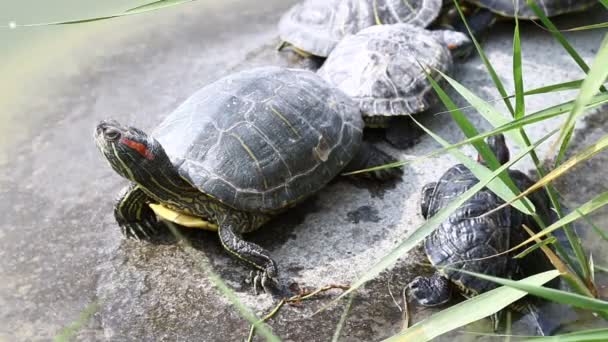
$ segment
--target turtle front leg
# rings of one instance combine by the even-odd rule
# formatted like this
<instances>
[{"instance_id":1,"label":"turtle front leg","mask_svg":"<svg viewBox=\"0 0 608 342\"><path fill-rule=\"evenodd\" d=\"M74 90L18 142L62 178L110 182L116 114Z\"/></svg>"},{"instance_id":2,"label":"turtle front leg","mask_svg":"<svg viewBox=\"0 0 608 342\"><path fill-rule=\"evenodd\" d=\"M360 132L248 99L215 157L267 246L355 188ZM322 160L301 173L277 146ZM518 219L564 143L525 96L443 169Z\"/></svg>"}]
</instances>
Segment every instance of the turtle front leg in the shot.
<instances>
[{"instance_id":1,"label":"turtle front leg","mask_svg":"<svg viewBox=\"0 0 608 342\"><path fill-rule=\"evenodd\" d=\"M362 142L360 148L357 153L343 171L348 172L356 171L384 165L397 162L398 160L384 152L378 149L374 146L366 142ZM353 175L353 177L362 177L380 181L385 181L391 179L395 179L400 178L403 174L403 170L401 166L397 167L382 169Z\"/></svg>"},{"instance_id":2,"label":"turtle front leg","mask_svg":"<svg viewBox=\"0 0 608 342\"><path fill-rule=\"evenodd\" d=\"M430 277L416 277L412 282L408 284L409 293L421 306L431 307L441 305L446 303L450 300L451 294L451 288L449 280L437 272L436 272Z\"/></svg>"},{"instance_id":3,"label":"turtle front leg","mask_svg":"<svg viewBox=\"0 0 608 342\"><path fill-rule=\"evenodd\" d=\"M162 230L162 223L157 220L156 216L148 204L151 200L138 185L133 184L122 189L117 198L114 208L114 216L124 236L128 238L141 239L145 239L149 240L158 235Z\"/></svg>"},{"instance_id":4,"label":"turtle front leg","mask_svg":"<svg viewBox=\"0 0 608 342\"><path fill-rule=\"evenodd\" d=\"M434 192L437 185L437 183L436 182L432 182L427 184L422 188L421 195L421 199L420 203L421 207L421 214L425 220L426 218L427 220L428 216L429 206Z\"/></svg>"},{"instance_id":5,"label":"turtle front leg","mask_svg":"<svg viewBox=\"0 0 608 342\"><path fill-rule=\"evenodd\" d=\"M253 282L254 290L257 295L257 287L259 283L264 291L273 294L283 295L284 291L278 279L278 269L276 263L270 256L269 252L255 243L245 241L240 232L244 229L233 223L229 222L220 225L218 230L220 241L224 248L232 255L254 267L258 270Z\"/></svg>"}]
</instances>

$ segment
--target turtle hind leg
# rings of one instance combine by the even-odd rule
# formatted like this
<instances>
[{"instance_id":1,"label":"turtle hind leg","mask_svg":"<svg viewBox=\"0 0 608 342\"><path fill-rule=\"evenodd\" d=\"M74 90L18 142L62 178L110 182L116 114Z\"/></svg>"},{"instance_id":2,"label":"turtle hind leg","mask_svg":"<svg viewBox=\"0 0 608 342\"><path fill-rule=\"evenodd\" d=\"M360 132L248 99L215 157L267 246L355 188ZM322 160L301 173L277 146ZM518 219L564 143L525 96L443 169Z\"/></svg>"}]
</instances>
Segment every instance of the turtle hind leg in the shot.
<instances>
[{"instance_id":1,"label":"turtle hind leg","mask_svg":"<svg viewBox=\"0 0 608 342\"><path fill-rule=\"evenodd\" d=\"M155 238L166 234L167 230L163 223L157 220L156 215L148 205L151 200L138 185L133 184L122 189L118 197L114 207L114 216L124 236L128 238L151 240Z\"/></svg>"},{"instance_id":2,"label":"turtle hind leg","mask_svg":"<svg viewBox=\"0 0 608 342\"><path fill-rule=\"evenodd\" d=\"M398 160L384 152L367 142L362 142L361 146L349 164L344 168L343 172L347 173L350 172L367 169L397 162ZM402 166L399 166L355 174L351 176L358 177L362 177L375 180L384 181L392 179L399 179L403 174Z\"/></svg>"},{"instance_id":3,"label":"turtle hind leg","mask_svg":"<svg viewBox=\"0 0 608 342\"><path fill-rule=\"evenodd\" d=\"M451 297L451 286L449 280L437 272L436 272L430 277L417 277L411 282L408 285L409 294L415 299L418 304L428 307L438 306L447 303Z\"/></svg>"},{"instance_id":4,"label":"turtle hind leg","mask_svg":"<svg viewBox=\"0 0 608 342\"><path fill-rule=\"evenodd\" d=\"M286 297L288 292L278 279L278 269L274 260L270 257L270 253L259 245L244 240L241 233L241 230L238 224L229 221L219 225L218 231L221 244L230 254L237 258L254 267L258 270L253 280L254 292L257 292L257 287L259 283L263 290L279 297Z\"/></svg>"}]
</instances>

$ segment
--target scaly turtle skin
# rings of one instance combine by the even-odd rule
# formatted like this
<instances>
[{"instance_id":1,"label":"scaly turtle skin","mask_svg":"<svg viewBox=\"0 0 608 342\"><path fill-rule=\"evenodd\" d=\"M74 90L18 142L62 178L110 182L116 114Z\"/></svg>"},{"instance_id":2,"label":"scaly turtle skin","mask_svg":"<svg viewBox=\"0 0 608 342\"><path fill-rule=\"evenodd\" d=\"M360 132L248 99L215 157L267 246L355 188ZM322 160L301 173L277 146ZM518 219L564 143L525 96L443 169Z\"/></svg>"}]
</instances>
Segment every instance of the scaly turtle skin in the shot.
<instances>
[{"instance_id":1,"label":"scaly turtle skin","mask_svg":"<svg viewBox=\"0 0 608 342\"><path fill-rule=\"evenodd\" d=\"M354 35L346 36L335 48L317 73L323 78L343 91L359 104L367 127L391 127L390 120L395 117L411 115L425 111L436 101L437 97L421 65L435 78L440 72L449 73L453 63L452 51L456 51L471 42L463 33L446 30L427 30L418 26L407 24L394 24L392 25L378 25L367 28ZM402 136L409 132L400 132Z\"/></svg>"},{"instance_id":2,"label":"scaly turtle skin","mask_svg":"<svg viewBox=\"0 0 608 342\"><path fill-rule=\"evenodd\" d=\"M419 26L425 27L435 20L442 8L442 0L410 0L406 2L398 0L306 0L295 5L282 16L278 26L280 36L282 40L292 45L302 52L322 57L327 57L339 41L347 35L356 33L365 28L378 24L408 23Z\"/></svg>"},{"instance_id":3,"label":"scaly turtle skin","mask_svg":"<svg viewBox=\"0 0 608 342\"><path fill-rule=\"evenodd\" d=\"M468 297L497 288L498 284L459 272L458 270L465 270L503 278L520 278L551 269L551 266L541 252L537 250L534 255L529 255L521 262L515 261L512 254L495 256L524 241L528 237L521 225L525 224L532 229L538 228L532 218L509 206L486 216L480 216L504 203L501 199L485 187L468 200L459 208L425 240L425 251L431 263L436 266L449 266L453 269L437 270L432 277L418 277L409 284L410 293L419 304L426 306L434 306L446 303L451 298L451 283L455 285ZM480 181L464 165L459 164L447 170L437 183L427 184L422 190L421 212L425 218L431 217ZM504 164L510 157L502 134L490 138L488 143L499 161ZM546 221L551 216L548 199L543 192L535 192L530 198L541 218ZM511 177L520 190L535 183L520 171L508 171ZM484 260L470 260L492 257Z\"/></svg>"},{"instance_id":4,"label":"scaly turtle skin","mask_svg":"<svg viewBox=\"0 0 608 342\"><path fill-rule=\"evenodd\" d=\"M151 238L165 228L156 216L185 226L216 230L223 246L231 254L257 268L259 273L253 286L271 284L273 289L280 289L276 264L265 249L243 239L242 234L256 230L273 216L315 193L339 173L394 161L391 157L361 142L362 120L358 107L350 98L309 71L272 67L265 67L237 73L218 80L195 93L172 113L149 135L135 128L123 126L114 121L100 122L95 131L96 144L113 169L132 183L122 191L115 208L115 217L125 236L136 238ZM377 179L398 177L402 170L392 169L368 174Z\"/></svg>"}]
</instances>

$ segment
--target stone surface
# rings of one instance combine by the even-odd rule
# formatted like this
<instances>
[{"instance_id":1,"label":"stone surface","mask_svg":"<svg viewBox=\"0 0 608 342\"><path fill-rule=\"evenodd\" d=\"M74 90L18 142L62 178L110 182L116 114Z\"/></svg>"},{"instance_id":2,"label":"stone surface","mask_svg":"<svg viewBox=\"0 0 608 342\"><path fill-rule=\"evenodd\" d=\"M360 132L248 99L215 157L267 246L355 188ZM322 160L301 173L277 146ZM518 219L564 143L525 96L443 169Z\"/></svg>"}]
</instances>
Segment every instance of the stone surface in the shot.
<instances>
[{"instance_id":1,"label":"stone surface","mask_svg":"<svg viewBox=\"0 0 608 342\"><path fill-rule=\"evenodd\" d=\"M43 73L22 86L28 91L3 110L8 121L3 130L8 145L1 147L0 202L5 213L0 225L0 275L0 340L48 340L62 328L74 322L90 302L99 304L95 314L78 334L78 340L206 340L244 340L250 326L214 289L199 262L173 243L155 244L126 241L121 237L112 216L113 197L125 182L114 174L98 154L91 135L98 120L111 117L148 131L196 89L230 72L257 65L287 63L286 59L275 53L277 19L290 3L274 0L261 7L252 2L241 0L213 4L199 1L179 8L128 19L128 29L112 35L117 28L106 22L68 54L50 63ZM436 179L456 161L447 155L406 166L402 182L379 187L339 178L318 194L250 236L252 240L269 249L279 264L283 276L304 288L315 288L330 284L347 284L368 269L423 222L418 210L419 192L423 184ZM402 315L390 294L400 303L401 289L414 275L429 271L415 266L415 261L425 261L420 251L414 251L368 285L356 296L341 336L344 341L370 341L389 336L401 328ZM584 76L549 34L528 23L522 23L525 85L528 89ZM343 303L311 317L316 310L327 304L337 291L319 299L283 309L270 323L274 332L287 341L330 341L343 309ZM207 232L186 232L187 236L244 303L259 313L265 313L275 304L269 295L254 296L244 280L250 270L225 254L214 235ZM485 48L508 89L512 89L511 75L512 24L502 22L486 37ZM590 198L588 189L598 193L607 186L604 179L591 176L606 168L604 153L562 184L566 199L580 204ZM455 69L454 77L485 99L499 98L478 57ZM446 113L419 117L424 124L453 143L464 137ZM589 61L601 42L601 30L567 34L579 52ZM608 128L606 122L593 116L580 125L575 138L577 146L584 147ZM380 142L383 149L406 160L423 155L439 147L430 137L422 137L416 146L399 152ZM527 98L528 113L572 98L576 93L564 92ZM559 118L528 130L532 139L538 139L561 123ZM588 13L559 21L564 28L588 21ZM481 131L490 126L473 111L465 112ZM429 315L433 310L413 310L415 322ZM518 169L530 170L530 160L517 164ZM547 144L539 150L542 157L547 151Z\"/></svg>"}]
</instances>

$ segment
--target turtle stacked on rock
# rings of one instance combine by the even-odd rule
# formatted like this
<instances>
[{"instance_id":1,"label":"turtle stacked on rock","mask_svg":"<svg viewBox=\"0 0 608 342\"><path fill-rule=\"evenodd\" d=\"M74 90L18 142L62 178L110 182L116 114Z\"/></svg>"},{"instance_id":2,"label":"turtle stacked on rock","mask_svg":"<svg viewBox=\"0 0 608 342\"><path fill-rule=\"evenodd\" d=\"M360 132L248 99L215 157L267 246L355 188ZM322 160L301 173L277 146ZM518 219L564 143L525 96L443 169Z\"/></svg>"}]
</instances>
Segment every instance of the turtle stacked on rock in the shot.
<instances>
[{"instance_id":1,"label":"turtle stacked on rock","mask_svg":"<svg viewBox=\"0 0 608 342\"><path fill-rule=\"evenodd\" d=\"M217 231L221 243L229 253L256 268L258 272L254 286L283 290L278 279L278 267L268 252L260 246L244 239L243 234L256 230L277 214L293 206L318 191L340 173L395 162L393 158L361 140L363 121L357 104L349 97L310 71L273 67L263 67L232 74L204 87L189 98L172 113L149 135L136 128L121 125L114 121L100 122L95 131L96 144L114 171L131 182L121 193L113 211L125 237L148 239L163 231L163 224L157 217L183 225ZM400 169L386 169L367 174L378 180L397 178L403 173Z\"/></svg>"},{"instance_id":2,"label":"turtle stacked on rock","mask_svg":"<svg viewBox=\"0 0 608 342\"><path fill-rule=\"evenodd\" d=\"M378 25L367 28L356 34L347 36L337 45L318 72L320 76L352 97L360 107L367 127L376 128L385 128L387 140L396 147L404 148L410 146L421 132L415 125L399 125L399 119L409 123L407 116L427 111L436 101L437 97L428 79L427 74L435 79L441 73L450 73L453 63L453 57L463 49L467 49L470 44L468 37L462 33L446 30L429 30L410 24L395 24L391 25Z\"/></svg>"},{"instance_id":3,"label":"turtle stacked on rock","mask_svg":"<svg viewBox=\"0 0 608 342\"><path fill-rule=\"evenodd\" d=\"M526 240L529 236L522 227L523 224L533 229L539 228L533 218L510 206L488 214L487 213L503 204L502 200L488 188L484 188L469 199L443 222L424 242L424 250L432 265L439 267L431 277L417 277L408 285L411 296L422 306L436 306L444 304L449 300L454 286L466 296L472 296L497 288L497 284L459 271L464 270L497 277L518 279L552 269L551 265L541 250L536 250L522 260L513 258L513 253L502 253ZM430 218L479 182L478 178L462 164L458 164L446 171L438 182L425 185L421 195L421 214L426 219ZM535 208L536 212L545 223L549 223L553 218L548 197L544 191L538 191L528 196ZM503 135L497 135L488 139L489 146L500 163L504 165L509 159L509 153ZM509 175L519 189L523 191L535 183L520 171L510 170ZM446 265L450 268L440 268Z\"/></svg>"},{"instance_id":4,"label":"turtle stacked on rock","mask_svg":"<svg viewBox=\"0 0 608 342\"><path fill-rule=\"evenodd\" d=\"M363 0L305 0L295 5L282 16L278 26L280 38L302 53L323 57L327 57L333 49L344 37L374 25L384 24L407 23L422 27L427 27L436 19L442 8L442 0L410 0L406 2L399 0L379 0L375 1Z\"/></svg>"}]
</instances>

